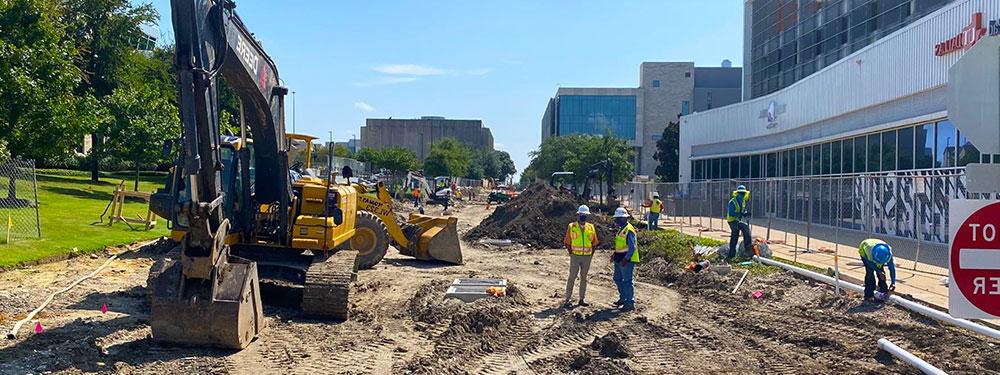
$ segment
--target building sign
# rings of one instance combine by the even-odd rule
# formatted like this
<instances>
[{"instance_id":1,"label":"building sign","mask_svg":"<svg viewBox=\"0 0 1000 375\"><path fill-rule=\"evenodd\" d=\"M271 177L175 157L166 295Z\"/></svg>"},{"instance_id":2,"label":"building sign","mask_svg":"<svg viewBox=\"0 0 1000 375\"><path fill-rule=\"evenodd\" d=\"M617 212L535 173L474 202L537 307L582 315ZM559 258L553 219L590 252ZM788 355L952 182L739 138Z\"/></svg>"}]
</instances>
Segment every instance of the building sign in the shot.
<instances>
[{"instance_id":1,"label":"building sign","mask_svg":"<svg viewBox=\"0 0 1000 375\"><path fill-rule=\"evenodd\" d=\"M996 19L994 20L990 20L989 22L988 33L990 37L1000 35L1000 19Z\"/></svg>"},{"instance_id":2,"label":"building sign","mask_svg":"<svg viewBox=\"0 0 1000 375\"><path fill-rule=\"evenodd\" d=\"M973 46L979 40L986 35L987 30L983 25L983 16L981 12L978 12L973 15L969 24L962 29L960 33L949 39L935 45L935 56L944 56L962 50L967 50Z\"/></svg>"},{"instance_id":3,"label":"building sign","mask_svg":"<svg viewBox=\"0 0 1000 375\"><path fill-rule=\"evenodd\" d=\"M950 243L949 292L949 314L957 318L1000 318L1000 202L985 200L962 200L950 200L950 223L959 224L951 229Z\"/></svg>"},{"instance_id":4,"label":"building sign","mask_svg":"<svg viewBox=\"0 0 1000 375\"><path fill-rule=\"evenodd\" d=\"M770 129L774 128L778 126L777 120L779 115L784 113L786 110L786 106L783 104L779 104L772 100L769 102L767 107L760 112L759 118L767 120L767 128Z\"/></svg>"}]
</instances>

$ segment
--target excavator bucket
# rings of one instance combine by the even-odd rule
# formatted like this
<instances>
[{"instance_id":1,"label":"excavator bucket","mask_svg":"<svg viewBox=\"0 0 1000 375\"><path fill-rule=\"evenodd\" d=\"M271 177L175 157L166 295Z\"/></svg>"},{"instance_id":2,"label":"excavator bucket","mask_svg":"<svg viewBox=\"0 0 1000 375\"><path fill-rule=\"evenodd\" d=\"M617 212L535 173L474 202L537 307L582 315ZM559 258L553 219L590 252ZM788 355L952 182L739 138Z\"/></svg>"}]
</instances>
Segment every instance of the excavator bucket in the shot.
<instances>
[{"instance_id":1,"label":"excavator bucket","mask_svg":"<svg viewBox=\"0 0 1000 375\"><path fill-rule=\"evenodd\" d=\"M263 328L264 324L256 266L254 262L230 255L227 264L215 277L214 281L203 281L183 280L180 259L174 259L155 265L150 274L147 285L151 290L150 321L153 341L165 343L195 346L211 346L232 349L244 349Z\"/></svg>"},{"instance_id":2,"label":"excavator bucket","mask_svg":"<svg viewBox=\"0 0 1000 375\"><path fill-rule=\"evenodd\" d=\"M408 219L405 232L410 242L410 247L403 253L421 260L438 260L456 264L463 264L462 253L457 231L457 217L440 217L411 213Z\"/></svg>"}]
</instances>

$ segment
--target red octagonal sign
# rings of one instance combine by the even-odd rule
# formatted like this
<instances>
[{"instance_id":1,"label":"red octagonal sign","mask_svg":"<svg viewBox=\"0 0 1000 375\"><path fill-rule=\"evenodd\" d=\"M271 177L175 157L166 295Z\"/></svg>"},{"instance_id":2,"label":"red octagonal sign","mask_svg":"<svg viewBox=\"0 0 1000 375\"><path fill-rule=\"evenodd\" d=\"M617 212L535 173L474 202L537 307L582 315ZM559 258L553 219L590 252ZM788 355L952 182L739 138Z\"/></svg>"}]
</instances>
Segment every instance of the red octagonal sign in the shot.
<instances>
[{"instance_id":1,"label":"red octagonal sign","mask_svg":"<svg viewBox=\"0 0 1000 375\"><path fill-rule=\"evenodd\" d=\"M982 201L957 200L952 202L953 215L951 223L961 223L958 228L953 229L950 250L950 314L957 317L977 318L1000 317L1000 202L991 203Z\"/></svg>"}]
</instances>

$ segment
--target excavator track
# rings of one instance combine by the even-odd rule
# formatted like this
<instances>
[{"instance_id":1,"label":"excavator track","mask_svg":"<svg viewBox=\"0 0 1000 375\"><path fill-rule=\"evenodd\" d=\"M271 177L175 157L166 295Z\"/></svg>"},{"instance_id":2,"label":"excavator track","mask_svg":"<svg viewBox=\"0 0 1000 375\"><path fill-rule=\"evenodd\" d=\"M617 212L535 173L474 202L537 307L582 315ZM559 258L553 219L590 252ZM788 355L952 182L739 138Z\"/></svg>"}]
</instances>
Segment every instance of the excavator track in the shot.
<instances>
[{"instance_id":1,"label":"excavator track","mask_svg":"<svg viewBox=\"0 0 1000 375\"><path fill-rule=\"evenodd\" d=\"M356 252L348 250L341 250L330 256L317 256L307 271L302 300L301 307L304 314L315 317L342 320L347 320L349 316L349 301L352 282L356 280L357 274L357 268L355 260Z\"/></svg>"}]
</instances>

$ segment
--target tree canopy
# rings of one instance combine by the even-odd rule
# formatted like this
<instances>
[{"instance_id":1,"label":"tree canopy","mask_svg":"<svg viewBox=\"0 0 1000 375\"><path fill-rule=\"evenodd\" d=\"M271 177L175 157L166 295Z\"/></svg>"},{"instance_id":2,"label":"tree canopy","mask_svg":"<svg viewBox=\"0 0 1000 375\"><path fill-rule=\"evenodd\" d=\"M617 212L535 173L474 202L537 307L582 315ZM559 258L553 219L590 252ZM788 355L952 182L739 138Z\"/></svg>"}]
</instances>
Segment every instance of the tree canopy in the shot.
<instances>
[{"instance_id":1,"label":"tree canopy","mask_svg":"<svg viewBox=\"0 0 1000 375\"><path fill-rule=\"evenodd\" d=\"M663 132L662 138L656 142L656 152L652 157L659 162L659 164L654 171L660 180L666 182L677 182L679 178L679 122L669 122Z\"/></svg>"},{"instance_id":2,"label":"tree canopy","mask_svg":"<svg viewBox=\"0 0 1000 375\"><path fill-rule=\"evenodd\" d=\"M603 136L585 135L576 135L550 137L545 139L537 150L531 152L532 159L524 175L546 179L554 172L563 171L574 172L575 183L583 182L592 165L605 160L610 160L614 167L614 182L623 182L632 178L634 167L632 162L635 153L632 147L624 140L607 134Z\"/></svg>"},{"instance_id":3,"label":"tree canopy","mask_svg":"<svg viewBox=\"0 0 1000 375\"><path fill-rule=\"evenodd\" d=\"M472 149L453 138L444 138L431 144L431 148L427 158L424 163L424 170L426 175L431 176L466 176L472 163Z\"/></svg>"}]
</instances>

